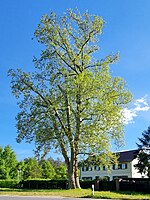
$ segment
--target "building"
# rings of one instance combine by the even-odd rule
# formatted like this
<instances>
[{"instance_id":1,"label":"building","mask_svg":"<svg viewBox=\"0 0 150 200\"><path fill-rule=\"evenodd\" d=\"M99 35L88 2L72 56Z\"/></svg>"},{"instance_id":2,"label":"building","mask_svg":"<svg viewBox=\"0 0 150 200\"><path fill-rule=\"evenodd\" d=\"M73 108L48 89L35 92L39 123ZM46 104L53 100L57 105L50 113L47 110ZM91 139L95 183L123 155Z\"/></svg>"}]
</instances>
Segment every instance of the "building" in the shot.
<instances>
[{"instance_id":1,"label":"building","mask_svg":"<svg viewBox=\"0 0 150 200\"><path fill-rule=\"evenodd\" d=\"M117 152L118 155L119 153L118 164L116 164L112 165L112 169L109 171L107 170L105 166L92 166L82 167L80 171L80 179L85 180L92 180L102 178L106 178L111 181L112 180L116 178L145 178L147 177L143 174L139 173L137 169L133 166L138 162L137 156L138 150L131 150L127 151Z\"/></svg>"}]
</instances>

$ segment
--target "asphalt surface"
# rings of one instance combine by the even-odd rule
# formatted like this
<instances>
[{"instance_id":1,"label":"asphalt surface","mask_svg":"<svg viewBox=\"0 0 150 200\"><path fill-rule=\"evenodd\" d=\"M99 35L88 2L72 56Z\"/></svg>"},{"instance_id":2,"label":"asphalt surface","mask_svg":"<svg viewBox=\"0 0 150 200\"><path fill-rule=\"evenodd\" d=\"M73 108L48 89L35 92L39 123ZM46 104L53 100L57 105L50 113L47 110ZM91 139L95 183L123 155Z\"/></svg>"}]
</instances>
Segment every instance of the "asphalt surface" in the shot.
<instances>
[{"instance_id":1,"label":"asphalt surface","mask_svg":"<svg viewBox=\"0 0 150 200\"><path fill-rule=\"evenodd\" d=\"M13 196L1 195L0 198L0 200L60 200L58 199L63 200L94 200L96 199L81 198L76 198L62 197L55 197L57 196L53 197L49 197L51 196L46 197L38 196L39 197L35 196Z\"/></svg>"}]
</instances>

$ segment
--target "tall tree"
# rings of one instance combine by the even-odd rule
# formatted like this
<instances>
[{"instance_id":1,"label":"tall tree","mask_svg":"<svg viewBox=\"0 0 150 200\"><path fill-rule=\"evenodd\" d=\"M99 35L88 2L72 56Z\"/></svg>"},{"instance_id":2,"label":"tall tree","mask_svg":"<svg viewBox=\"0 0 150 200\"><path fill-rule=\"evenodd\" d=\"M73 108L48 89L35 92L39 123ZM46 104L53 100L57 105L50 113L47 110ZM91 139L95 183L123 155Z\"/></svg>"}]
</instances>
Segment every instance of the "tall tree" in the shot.
<instances>
[{"instance_id":1,"label":"tall tree","mask_svg":"<svg viewBox=\"0 0 150 200\"><path fill-rule=\"evenodd\" d=\"M126 89L124 80L119 77L112 77L108 66L118 60L118 54L106 56L104 59L96 59L94 55L98 50L98 38L102 33L102 29L104 25L103 19L99 16L91 15L87 12L83 14L69 10L61 16L58 16L53 12L42 17L41 22L35 32L35 36L39 42L45 46L45 49L42 51L40 59L35 58L34 61L36 69L35 73L28 73L24 72L20 69L16 70L9 70L9 74L12 78L11 85L13 94L20 99L19 103L21 111L17 117L17 122L18 134L17 141L20 142L24 139L29 142L34 140L36 144L37 150L47 153L51 148L55 148L61 152L64 158L68 170L69 184L69 188L80 188L77 163L79 154L99 154L103 155L100 161L109 164L113 156L110 151L111 143L113 140L118 144L122 144L123 131L122 114L123 110L131 100L131 93Z\"/></svg>"},{"instance_id":2,"label":"tall tree","mask_svg":"<svg viewBox=\"0 0 150 200\"><path fill-rule=\"evenodd\" d=\"M5 160L3 158L3 149L4 148L0 147L0 179L6 179L6 175L5 164Z\"/></svg>"},{"instance_id":3,"label":"tall tree","mask_svg":"<svg viewBox=\"0 0 150 200\"><path fill-rule=\"evenodd\" d=\"M1 148L0 149L0 178L3 179L16 179L18 175L17 165L17 161L16 156L14 152L8 144L7 146L3 148L5 149Z\"/></svg>"},{"instance_id":4,"label":"tall tree","mask_svg":"<svg viewBox=\"0 0 150 200\"><path fill-rule=\"evenodd\" d=\"M150 128L149 126L146 132L145 130L142 134L142 137L140 138L138 138L140 143L137 143L137 144L139 151L137 158L138 158L138 162L135 166L138 170L140 173L144 173L146 175L150 178Z\"/></svg>"}]
</instances>

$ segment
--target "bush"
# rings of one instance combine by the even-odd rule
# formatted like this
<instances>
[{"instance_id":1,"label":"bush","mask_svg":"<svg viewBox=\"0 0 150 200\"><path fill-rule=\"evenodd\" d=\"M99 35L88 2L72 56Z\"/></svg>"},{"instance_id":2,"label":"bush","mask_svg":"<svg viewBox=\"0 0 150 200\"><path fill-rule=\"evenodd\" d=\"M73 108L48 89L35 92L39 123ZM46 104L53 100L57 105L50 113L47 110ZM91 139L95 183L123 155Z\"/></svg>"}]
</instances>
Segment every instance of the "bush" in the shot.
<instances>
[{"instance_id":1,"label":"bush","mask_svg":"<svg viewBox=\"0 0 150 200\"><path fill-rule=\"evenodd\" d=\"M17 188L19 184L20 183L16 180L0 180L0 188Z\"/></svg>"}]
</instances>

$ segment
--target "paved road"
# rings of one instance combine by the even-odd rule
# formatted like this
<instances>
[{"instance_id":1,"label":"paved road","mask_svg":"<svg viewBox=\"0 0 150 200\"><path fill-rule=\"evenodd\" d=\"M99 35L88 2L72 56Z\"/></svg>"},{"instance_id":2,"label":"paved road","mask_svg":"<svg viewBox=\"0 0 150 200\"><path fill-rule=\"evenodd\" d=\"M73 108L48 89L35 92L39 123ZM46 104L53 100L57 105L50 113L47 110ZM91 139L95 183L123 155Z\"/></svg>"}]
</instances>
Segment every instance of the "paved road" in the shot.
<instances>
[{"instance_id":1,"label":"paved road","mask_svg":"<svg viewBox=\"0 0 150 200\"><path fill-rule=\"evenodd\" d=\"M40 196L36 197L34 196L35 197L31 196L33 197L29 196L24 197L26 196L21 197L23 196L10 196L4 195L6 196L0 196L0 200L60 200L58 199L63 200L93 200L95 199L81 198L71 198L67 197L69 198L65 197L38 197Z\"/></svg>"}]
</instances>

